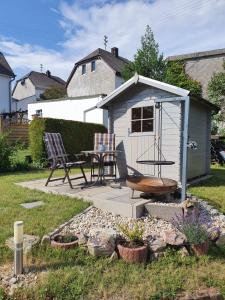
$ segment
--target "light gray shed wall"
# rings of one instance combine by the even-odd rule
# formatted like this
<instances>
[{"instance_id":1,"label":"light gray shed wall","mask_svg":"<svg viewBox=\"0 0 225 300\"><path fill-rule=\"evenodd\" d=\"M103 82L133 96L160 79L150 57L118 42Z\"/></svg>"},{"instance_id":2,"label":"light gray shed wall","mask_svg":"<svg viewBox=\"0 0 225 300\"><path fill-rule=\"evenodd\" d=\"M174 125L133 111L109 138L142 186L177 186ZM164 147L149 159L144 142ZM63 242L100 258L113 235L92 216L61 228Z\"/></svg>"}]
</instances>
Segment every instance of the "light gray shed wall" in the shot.
<instances>
[{"instance_id":1,"label":"light gray shed wall","mask_svg":"<svg viewBox=\"0 0 225 300\"><path fill-rule=\"evenodd\" d=\"M109 108L109 131L116 133L116 143L117 149L123 151L119 154L118 161L118 169L121 177L125 176L133 171L148 175L153 175L157 176L157 167L139 164L136 163L137 158L150 160L157 159L156 147L154 147L155 129L157 133L158 118L156 109L156 127L154 128L154 132L138 133L131 133L131 107L154 105L154 98L164 98L173 97L176 95L151 87L138 84L127 91L111 104ZM166 159L175 161L175 164L170 166L162 166L162 176L172 178L178 181L180 180L180 158L181 152L180 148L181 142L181 106L179 102L168 102L163 104L162 121L162 152Z\"/></svg>"},{"instance_id":2,"label":"light gray shed wall","mask_svg":"<svg viewBox=\"0 0 225 300\"><path fill-rule=\"evenodd\" d=\"M189 139L197 142L198 146L197 150L193 150L189 149L188 152L188 163L187 178L190 179L200 176L208 174L210 170L210 143L211 121L211 111L204 105L193 100L191 100L189 120Z\"/></svg>"}]
</instances>

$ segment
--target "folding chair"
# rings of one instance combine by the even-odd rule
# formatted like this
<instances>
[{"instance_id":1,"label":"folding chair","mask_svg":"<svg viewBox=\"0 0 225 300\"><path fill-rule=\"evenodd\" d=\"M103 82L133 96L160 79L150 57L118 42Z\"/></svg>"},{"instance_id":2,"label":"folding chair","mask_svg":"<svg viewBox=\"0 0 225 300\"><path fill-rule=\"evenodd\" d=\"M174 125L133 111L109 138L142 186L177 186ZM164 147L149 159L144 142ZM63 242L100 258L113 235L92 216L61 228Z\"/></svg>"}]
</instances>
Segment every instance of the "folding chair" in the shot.
<instances>
[{"instance_id":1,"label":"folding chair","mask_svg":"<svg viewBox=\"0 0 225 300\"><path fill-rule=\"evenodd\" d=\"M46 183L45 186L47 186L49 182L57 181L58 180L62 180L64 184L66 179L67 179L71 188L73 188L71 181L74 180L84 178L86 184L87 180L84 172L83 167L86 162L87 161L74 161L70 162L66 153L62 139L61 134L59 133L47 133L47 131L44 135L44 141L47 153L51 171ZM75 167L79 167L81 171L82 175L82 176L77 177L73 178L70 178L69 174L70 170ZM64 177L51 179L53 175L53 174L56 169L64 169L65 174ZM80 156L78 155L74 155L78 157Z\"/></svg>"},{"instance_id":2,"label":"folding chair","mask_svg":"<svg viewBox=\"0 0 225 300\"><path fill-rule=\"evenodd\" d=\"M115 134L101 133L95 133L94 138L94 150L98 151L101 150L101 146L104 145L106 150L110 151L111 150L115 150ZM103 158L104 172L103 177L113 177L116 179L117 173L116 175L117 163L116 158L116 154L105 154ZM95 169L99 169L99 163L98 159L93 156L91 162L91 182L93 177L97 177L99 175L95 174Z\"/></svg>"}]
</instances>

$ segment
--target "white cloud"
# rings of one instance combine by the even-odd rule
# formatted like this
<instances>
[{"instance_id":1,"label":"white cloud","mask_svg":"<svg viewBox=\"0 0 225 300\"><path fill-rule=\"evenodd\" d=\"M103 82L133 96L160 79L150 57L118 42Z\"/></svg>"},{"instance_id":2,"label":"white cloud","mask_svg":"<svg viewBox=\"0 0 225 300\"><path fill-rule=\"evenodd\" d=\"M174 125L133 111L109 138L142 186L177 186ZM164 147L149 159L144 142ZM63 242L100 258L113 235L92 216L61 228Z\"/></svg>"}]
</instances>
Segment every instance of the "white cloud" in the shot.
<instances>
[{"instance_id":1,"label":"white cloud","mask_svg":"<svg viewBox=\"0 0 225 300\"><path fill-rule=\"evenodd\" d=\"M0 37L0 49L6 53L8 59L12 66L21 73L32 69L39 70L40 63L44 64L45 69L49 69L53 72L65 78L69 75L75 61L86 55L91 51L99 47L103 47L103 37L105 34L109 37L108 49L113 46L120 47L120 54L131 59L140 45L140 37L144 33L146 25L149 24L152 28L161 50L165 55L169 55L221 48L225 47L224 43L225 25L224 27L225 5L225 0L157 0L153 1L141 0L113 1L102 0L74 1L73 6L64 0L57 9L57 14L59 18L59 23L64 31L64 41L59 41L61 47L61 51L56 51L35 45L26 44L22 44L15 40Z\"/></svg>"}]
</instances>

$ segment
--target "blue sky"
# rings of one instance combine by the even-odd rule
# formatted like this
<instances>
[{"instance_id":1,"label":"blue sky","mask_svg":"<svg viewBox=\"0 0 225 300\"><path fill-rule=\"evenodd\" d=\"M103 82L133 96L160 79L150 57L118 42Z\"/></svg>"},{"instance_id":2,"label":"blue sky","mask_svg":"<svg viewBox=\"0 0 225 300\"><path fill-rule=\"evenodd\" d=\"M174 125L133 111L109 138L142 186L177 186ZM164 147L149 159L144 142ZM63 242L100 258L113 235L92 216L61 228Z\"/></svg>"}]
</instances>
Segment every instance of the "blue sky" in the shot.
<instances>
[{"instance_id":1,"label":"blue sky","mask_svg":"<svg viewBox=\"0 0 225 300\"><path fill-rule=\"evenodd\" d=\"M121 56L131 59L140 45L140 38L144 33L147 23L151 26L161 50L165 56L170 55L221 48L225 48L225 0L132 0L126 1L104 0L2 0L0 4L0 49L6 56L18 78L31 70L40 70L40 63L44 65L44 70L50 69L53 73L66 79L76 61L98 47L103 47L103 35L107 35L109 39L108 48L115 46L119 47Z\"/></svg>"}]
</instances>

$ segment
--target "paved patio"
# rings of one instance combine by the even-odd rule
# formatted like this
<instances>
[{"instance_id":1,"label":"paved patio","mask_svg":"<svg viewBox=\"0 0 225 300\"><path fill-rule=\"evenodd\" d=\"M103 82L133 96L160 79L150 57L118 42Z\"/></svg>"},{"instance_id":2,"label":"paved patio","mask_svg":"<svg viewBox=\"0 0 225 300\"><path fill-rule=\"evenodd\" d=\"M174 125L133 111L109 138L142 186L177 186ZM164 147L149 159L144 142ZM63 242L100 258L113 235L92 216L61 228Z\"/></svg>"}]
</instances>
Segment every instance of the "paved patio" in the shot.
<instances>
[{"instance_id":1,"label":"paved patio","mask_svg":"<svg viewBox=\"0 0 225 300\"><path fill-rule=\"evenodd\" d=\"M150 201L140 198L140 193L135 192L135 199L131 199L131 190L126 186L124 182L121 183L121 188L112 184L113 187L109 184L105 186L100 186L98 185L86 188L83 183L83 179L73 181L73 189L70 188L68 183L63 184L59 181L49 183L49 184L46 188L45 184L47 179L43 179L39 180L35 180L19 183L16 184L26 188L42 191L47 193L51 193L59 195L63 195L84 200L92 203L96 207L103 210L110 212L114 214L129 217L137 218L142 216L144 212L144 205Z\"/></svg>"}]
</instances>

